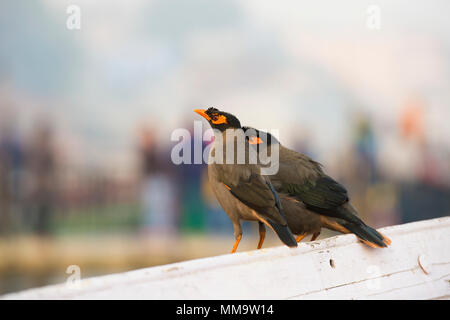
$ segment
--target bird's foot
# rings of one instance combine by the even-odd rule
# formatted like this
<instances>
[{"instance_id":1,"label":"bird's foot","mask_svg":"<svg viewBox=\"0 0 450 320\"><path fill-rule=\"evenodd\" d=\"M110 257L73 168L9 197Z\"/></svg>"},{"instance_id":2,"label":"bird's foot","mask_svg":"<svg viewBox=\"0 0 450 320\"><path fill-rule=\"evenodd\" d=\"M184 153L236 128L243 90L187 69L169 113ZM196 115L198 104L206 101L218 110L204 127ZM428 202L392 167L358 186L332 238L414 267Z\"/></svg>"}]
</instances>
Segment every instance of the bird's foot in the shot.
<instances>
[{"instance_id":1,"label":"bird's foot","mask_svg":"<svg viewBox=\"0 0 450 320\"><path fill-rule=\"evenodd\" d=\"M315 241L320 234L320 232L315 232L317 233L314 233L310 241Z\"/></svg>"},{"instance_id":2,"label":"bird's foot","mask_svg":"<svg viewBox=\"0 0 450 320\"><path fill-rule=\"evenodd\" d=\"M306 235L306 233L303 234L299 235L298 235L296 239L297 243L299 243Z\"/></svg>"},{"instance_id":3,"label":"bird's foot","mask_svg":"<svg viewBox=\"0 0 450 320\"><path fill-rule=\"evenodd\" d=\"M261 232L263 233L260 233L260 237L259 242L258 244L257 249L261 249L265 238L265 232Z\"/></svg>"},{"instance_id":4,"label":"bird's foot","mask_svg":"<svg viewBox=\"0 0 450 320\"><path fill-rule=\"evenodd\" d=\"M238 237L236 239L232 249L231 253L235 253L239 244L240 241L242 237L242 235L238 235Z\"/></svg>"}]
</instances>

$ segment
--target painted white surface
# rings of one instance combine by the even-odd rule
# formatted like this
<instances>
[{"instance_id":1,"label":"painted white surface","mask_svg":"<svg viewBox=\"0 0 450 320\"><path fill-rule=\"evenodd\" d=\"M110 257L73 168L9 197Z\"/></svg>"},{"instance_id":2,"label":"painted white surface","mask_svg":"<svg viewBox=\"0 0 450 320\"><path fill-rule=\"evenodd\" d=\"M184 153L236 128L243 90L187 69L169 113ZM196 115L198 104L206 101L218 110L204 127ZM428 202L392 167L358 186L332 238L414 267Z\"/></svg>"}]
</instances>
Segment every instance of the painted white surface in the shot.
<instances>
[{"instance_id":1,"label":"painted white surface","mask_svg":"<svg viewBox=\"0 0 450 320\"><path fill-rule=\"evenodd\" d=\"M436 219L383 228L379 230L392 239L392 245L385 249L376 249L370 248L359 242L354 235L342 235L318 241L301 243L298 248L281 247L231 254L137 270L129 272L81 280L79 288L72 288L64 284L29 290L2 296L3 299L450 299L450 217Z\"/></svg>"}]
</instances>

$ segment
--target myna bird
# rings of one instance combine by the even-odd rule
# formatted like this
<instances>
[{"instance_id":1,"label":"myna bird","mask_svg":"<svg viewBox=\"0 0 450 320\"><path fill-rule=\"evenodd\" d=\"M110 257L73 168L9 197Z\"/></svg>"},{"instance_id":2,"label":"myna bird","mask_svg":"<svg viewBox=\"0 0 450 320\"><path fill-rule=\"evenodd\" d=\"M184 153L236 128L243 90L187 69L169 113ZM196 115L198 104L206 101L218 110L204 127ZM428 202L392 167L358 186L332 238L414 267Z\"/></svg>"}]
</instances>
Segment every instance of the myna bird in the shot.
<instances>
[{"instance_id":1,"label":"myna bird","mask_svg":"<svg viewBox=\"0 0 450 320\"><path fill-rule=\"evenodd\" d=\"M260 166L253 162L249 161L249 153L250 147L246 139L239 120L233 115L214 108L210 108L206 110L200 109L193 110L208 121L215 132L215 138L209 154L210 160L220 156L222 150L222 161L218 161L208 164L208 175L211 186L220 204L233 223L235 242L231 253L235 252L242 237L241 220L259 221L260 238L258 248L262 245L265 235L265 225L274 230L282 242L290 247L296 247L297 243L287 224L278 196L269 178L260 174ZM241 164L236 161L238 141L244 144L245 150L245 163ZM225 147L231 144L234 149L234 160L231 164L226 162L226 153L231 151ZM227 136L232 136L235 141L227 141ZM218 145L217 141L222 141L222 145Z\"/></svg>"},{"instance_id":2,"label":"myna bird","mask_svg":"<svg viewBox=\"0 0 450 320\"><path fill-rule=\"evenodd\" d=\"M275 137L268 133L249 127L243 127L249 143L261 150L266 147L266 152L270 155L272 146L277 145L279 154L279 171L274 175L270 176L270 180L278 193L290 228L294 234L298 235L297 241L301 241L307 234L314 234L311 240L315 240L320 233L322 227L343 233L353 233L364 243L371 247L386 247L390 244L391 240L366 224L359 218L356 210L349 201L348 193L344 186L337 182L323 171L321 164L302 154L284 147Z\"/></svg>"}]
</instances>

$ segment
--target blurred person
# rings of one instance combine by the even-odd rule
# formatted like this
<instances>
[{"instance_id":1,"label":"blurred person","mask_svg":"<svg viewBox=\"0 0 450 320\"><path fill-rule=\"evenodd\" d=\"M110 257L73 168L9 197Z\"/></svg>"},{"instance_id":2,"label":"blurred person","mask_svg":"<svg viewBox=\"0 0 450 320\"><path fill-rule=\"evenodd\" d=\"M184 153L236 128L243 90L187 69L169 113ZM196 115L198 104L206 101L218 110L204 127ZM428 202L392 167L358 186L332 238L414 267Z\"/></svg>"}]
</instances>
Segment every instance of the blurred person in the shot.
<instances>
[{"instance_id":1,"label":"blurred person","mask_svg":"<svg viewBox=\"0 0 450 320\"><path fill-rule=\"evenodd\" d=\"M15 221L19 219L20 204L22 203L23 191L22 179L24 164L24 154L23 145L13 123L8 118L0 124L0 234L6 233L10 232Z\"/></svg>"},{"instance_id":2,"label":"blurred person","mask_svg":"<svg viewBox=\"0 0 450 320\"><path fill-rule=\"evenodd\" d=\"M33 228L36 233L43 236L49 235L51 231L51 223L56 203L57 183L57 163L53 129L50 123L46 120L42 120L37 123L32 132L27 150L27 177L29 197L28 202L30 213L32 216Z\"/></svg>"},{"instance_id":3,"label":"blurred person","mask_svg":"<svg viewBox=\"0 0 450 320\"><path fill-rule=\"evenodd\" d=\"M423 165L424 147L426 143L426 138L424 128L424 110L423 101L418 99L408 99L400 112L399 117L396 123L397 127L394 135L389 140L382 158L389 177L394 178L399 182L408 183L414 183L421 179Z\"/></svg>"},{"instance_id":4,"label":"blurred person","mask_svg":"<svg viewBox=\"0 0 450 320\"><path fill-rule=\"evenodd\" d=\"M355 130L354 143L357 159L357 169L359 173L357 176L366 178L366 184L372 184L376 181L377 177L376 150L377 151L376 139L370 119L368 116L361 114L358 118L354 130Z\"/></svg>"},{"instance_id":5,"label":"blurred person","mask_svg":"<svg viewBox=\"0 0 450 320\"><path fill-rule=\"evenodd\" d=\"M409 140L414 141L420 144L425 140L424 120L425 116L424 111L425 108L424 103L421 99L417 98L413 99L409 99L406 103L401 112L400 116L399 123L401 134L404 140Z\"/></svg>"},{"instance_id":6,"label":"blurred person","mask_svg":"<svg viewBox=\"0 0 450 320\"><path fill-rule=\"evenodd\" d=\"M378 173L376 158L377 151L376 146L376 141L371 120L366 114L360 113L353 120L351 129L352 133L351 141L347 151L342 152L340 159L336 164L336 171L340 172L342 181L349 185L349 189L352 193L352 199L359 210L361 217L370 223L376 226L380 225L374 219L374 215L367 201L367 194L370 188L377 180L377 171Z\"/></svg>"},{"instance_id":7,"label":"blurred person","mask_svg":"<svg viewBox=\"0 0 450 320\"><path fill-rule=\"evenodd\" d=\"M439 171L439 165L438 160L435 156L435 153L430 144L425 129L425 112L426 108L425 103L422 99L418 98L408 100L402 112L400 119L400 123L401 135L405 143L412 143L417 151L418 158L418 165L415 169L415 174L418 180L431 185L438 185L442 177Z\"/></svg>"},{"instance_id":8,"label":"blurred person","mask_svg":"<svg viewBox=\"0 0 450 320\"><path fill-rule=\"evenodd\" d=\"M155 129L145 126L141 129L139 151L141 160L142 168L141 201L144 217L144 228L148 231L155 233L172 233L176 232L176 227L177 197L174 197L176 190L173 178L170 172L170 159L166 159L170 153L163 150L158 142L157 136Z\"/></svg>"},{"instance_id":9,"label":"blurred person","mask_svg":"<svg viewBox=\"0 0 450 320\"><path fill-rule=\"evenodd\" d=\"M448 215L450 212L450 189L442 179L446 179L444 172L440 167L437 155L438 150L434 150L430 144L425 127L426 105L424 100L420 98L415 97L408 99L400 115L399 123L401 140L403 144L413 151L412 156L408 160L415 164L408 173L409 178L401 181L402 188L401 192L400 205L402 209L402 222L408 222L429 219Z\"/></svg>"},{"instance_id":10,"label":"blurred person","mask_svg":"<svg viewBox=\"0 0 450 320\"><path fill-rule=\"evenodd\" d=\"M178 178L180 182L178 185L180 189L181 207L181 228L185 231L205 231L206 227L206 221L207 207L202 194L202 177L207 169L206 164L202 162L201 164L191 164L183 163L178 166ZM193 159L195 138L191 123L184 128L190 128L190 139L184 141L186 150L190 149L191 158ZM202 144L202 151L206 145L203 141L196 141Z\"/></svg>"}]
</instances>

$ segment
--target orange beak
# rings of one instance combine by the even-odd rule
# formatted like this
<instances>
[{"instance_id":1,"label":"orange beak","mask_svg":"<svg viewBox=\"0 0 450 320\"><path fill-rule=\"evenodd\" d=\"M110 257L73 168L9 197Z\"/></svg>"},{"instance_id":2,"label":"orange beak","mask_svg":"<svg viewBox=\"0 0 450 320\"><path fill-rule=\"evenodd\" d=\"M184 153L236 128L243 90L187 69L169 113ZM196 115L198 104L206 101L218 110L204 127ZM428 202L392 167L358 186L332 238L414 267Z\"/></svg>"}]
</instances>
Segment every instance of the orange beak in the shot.
<instances>
[{"instance_id":1,"label":"orange beak","mask_svg":"<svg viewBox=\"0 0 450 320\"><path fill-rule=\"evenodd\" d=\"M204 112L207 110L201 109L195 109L194 112L198 113L200 115L205 118L205 119L209 121L210 120L212 119Z\"/></svg>"},{"instance_id":2,"label":"orange beak","mask_svg":"<svg viewBox=\"0 0 450 320\"><path fill-rule=\"evenodd\" d=\"M249 144L250 144L254 145L263 143L263 140L258 137L254 136L253 135L250 139L249 137Z\"/></svg>"}]
</instances>

